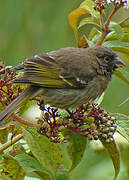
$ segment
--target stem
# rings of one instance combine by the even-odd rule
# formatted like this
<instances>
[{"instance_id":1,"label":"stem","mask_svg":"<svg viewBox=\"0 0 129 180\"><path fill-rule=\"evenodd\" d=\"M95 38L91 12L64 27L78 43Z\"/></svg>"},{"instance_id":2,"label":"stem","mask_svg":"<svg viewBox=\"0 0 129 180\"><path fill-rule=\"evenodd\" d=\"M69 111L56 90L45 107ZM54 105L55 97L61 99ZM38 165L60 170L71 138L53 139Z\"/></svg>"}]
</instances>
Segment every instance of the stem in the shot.
<instances>
[{"instance_id":1,"label":"stem","mask_svg":"<svg viewBox=\"0 0 129 180\"><path fill-rule=\"evenodd\" d=\"M101 10L100 12L100 25L102 28L103 30L104 24L102 12Z\"/></svg>"},{"instance_id":2,"label":"stem","mask_svg":"<svg viewBox=\"0 0 129 180\"><path fill-rule=\"evenodd\" d=\"M121 4L115 4L115 6L108 18L103 28L103 25L102 28L102 33L95 46L100 46L103 42L107 34L110 32L109 27L110 22L112 17L116 12L117 10L121 8L122 5L123 7L123 3L119 3Z\"/></svg>"},{"instance_id":3,"label":"stem","mask_svg":"<svg viewBox=\"0 0 129 180\"><path fill-rule=\"evenodd\" d=\"M0 146L0 153L1 153L10 146L18 141L23 137L23 133L21 134L20 134L16 136L11 140L10 140L4 144Z\"/></svg>"},{"instance_id":4,"label":"stem","mask_svg":"<svg viewBox=\"0 0 129 180\"><path fill-rule=\"evenodd\" d=\"M23 118L22 118L19 116L13 113L12 116L13 119L17 121L27 125L30 126L38 126L38 124L37 123L26 120Z\"/></svg>"}]
</instances>

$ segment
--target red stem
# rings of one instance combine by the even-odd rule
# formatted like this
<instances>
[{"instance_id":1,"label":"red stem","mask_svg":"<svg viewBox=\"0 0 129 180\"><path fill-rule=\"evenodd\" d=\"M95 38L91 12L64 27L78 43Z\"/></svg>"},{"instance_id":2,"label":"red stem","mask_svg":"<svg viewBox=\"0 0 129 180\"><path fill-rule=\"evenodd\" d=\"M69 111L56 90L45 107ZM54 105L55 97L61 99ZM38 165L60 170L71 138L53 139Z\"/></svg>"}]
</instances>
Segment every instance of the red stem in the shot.
<instances>
[{"instance_id":1,"label":"red stem","mask_svg":"<svg viewBox=\"0 0 129 180\"><path fill-rule=\"evenodd\" d=\"M13 120L17 121L30 126L37 126L38 124L37 123L26 120L23 118L22 118L19 116L13 113L12 116Z\"/></svg>"},{"instance_id":2,"label":"red stem","mask_svg":"<svg viewBox=\"0 0 129 180\"><path fill-rule=\"evenodd\" d=\"M112 17L121 6L123 6L123 5L122 1L120 4L115 4L115 6L108 18L104 26L103 28L102 26L102 33L100 37L95 46L100 46L103 42L106 36L110 31L108 25L109 27L110 22Z\"/></svg>"}]
</instances>

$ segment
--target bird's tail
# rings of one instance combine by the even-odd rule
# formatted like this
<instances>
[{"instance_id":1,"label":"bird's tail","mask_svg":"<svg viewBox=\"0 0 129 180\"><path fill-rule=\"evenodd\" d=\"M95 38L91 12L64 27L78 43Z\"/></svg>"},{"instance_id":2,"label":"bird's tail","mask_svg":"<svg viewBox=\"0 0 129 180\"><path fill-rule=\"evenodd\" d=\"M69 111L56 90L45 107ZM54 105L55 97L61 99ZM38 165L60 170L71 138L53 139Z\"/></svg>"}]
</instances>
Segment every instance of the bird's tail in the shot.
<instances>
[{"instance_id":1,"label":"bird's tail","mask_svg":"<svg viewBox=\"0 0 129 180\"><path fill-rule=\"evenodd\" d=\"M6 107L0 112L0 123L5 120L9 117L10 117L12 113L20 107L21 107L21 106L26 100L35 96L35 94L38 90L38 88L36 87L28 86L21 94Z\"/></svg>"}]
</instances>

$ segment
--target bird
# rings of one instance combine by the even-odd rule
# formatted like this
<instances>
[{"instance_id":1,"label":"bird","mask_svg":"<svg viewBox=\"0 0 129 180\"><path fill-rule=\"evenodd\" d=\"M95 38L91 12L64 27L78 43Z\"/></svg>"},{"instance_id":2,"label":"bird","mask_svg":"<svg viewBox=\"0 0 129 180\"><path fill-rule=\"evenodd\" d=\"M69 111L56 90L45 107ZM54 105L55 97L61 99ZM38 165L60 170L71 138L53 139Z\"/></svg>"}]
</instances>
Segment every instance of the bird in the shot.
<instances>
[{"instance_id":1,"label":"bird","mask_svg":"<svg viewBox=\"0 0 129 180\"><path fill-rule=\"evenodd\" d=\"M23 74L22 77L17 78L12 81L15 83L27 84L26 88L23 91L19 96L3 109L0 113L0 123L7 119L16 110L25 102L30 99L40 95L41 99L43 99L44 104L49 104L50 106L64 109L73 108L77 108L89 102L94 101L97 97L101 96L108 86L109 82L111 81L113 72L120 67L124 67L125 65L115 52L108 48L103 46L99 46L95 47L81 48L71 47L67 47L57 50L33 56L27 59L22 63L14 68L14 71L23 70Z\"/></svg>"}]
</instances>

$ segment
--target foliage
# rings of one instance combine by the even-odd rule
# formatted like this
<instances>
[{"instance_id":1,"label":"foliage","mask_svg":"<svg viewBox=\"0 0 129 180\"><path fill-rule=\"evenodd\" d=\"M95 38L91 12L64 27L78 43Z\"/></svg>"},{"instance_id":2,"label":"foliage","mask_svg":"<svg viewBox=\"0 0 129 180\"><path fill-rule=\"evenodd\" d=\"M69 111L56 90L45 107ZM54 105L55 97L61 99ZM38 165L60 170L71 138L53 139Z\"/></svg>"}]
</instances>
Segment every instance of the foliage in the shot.
<instances>
[{"instance_id":1,"label":"foliage","mask_svg":"<svg viewBox=\"0 0 129 180\"><path fill-rule=\"evenodd\" d=\"M40 102L39 98L33 99L37 101L42 113L41 117L39 118L37 122L30 122L14 114L0 127L0 141L2 144L0 148L1 156L1 179L24 179L25 176L37 177L39 179L50 180L59 179L69 180L73 179L77 167L82 163L85 152L87 149L88 141L99 140L107 151L113 163L115 171L114 176L114 180L117 178L120 170L120 153L117 146L117 142L113 136L116 131L126 139L129 141L129 116L117 113L113 114L107 112L99 107L104 97L104 94L94 102L98 105L93 104L93 105L88 104L75 110L62 110L49 107L42 107L42 102ZM103 45L119 53L124 59L128 67L129 60L129 17L126 18L119 22L112 21L112 16L123 6L127 5L127 1L112 1L112 4L108 4L101 0L98 0L94 2L90 0L84 0L77 9L70 13L69 18L69 23L73 30L78 47L88 48L89 47ZM11 80L18 76L12 72L9 67L5 67L1 62L0 66L1 68L0 72L1 78L0 110L11 101L17 97L24 87L20 85L15 85ZM115 75L127 84L129 84L129 72L123 69L115 72ZM23 107L19 109L18 113L20 116L33 104L33 100L25 103ZM81 32L83 27L90 28L89 33L82 34ZM108 13L107 9L113 6L112 11ZM7 140L11 132L12 136L10 141ZM126 174L129 178L129 171L127 167ZM127 161L125 157L123 161L127 165ZM24 137L24 141L19 140ZM15 122L11 120L16 120L16 124Z\"/></svg>"}]
</instances>

